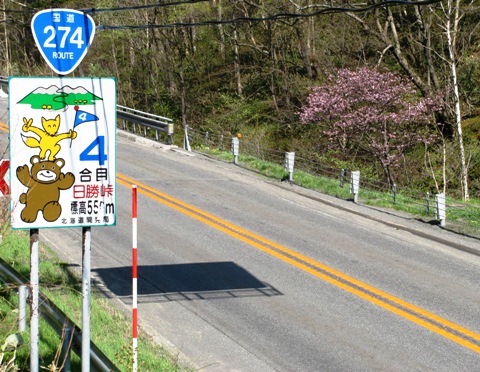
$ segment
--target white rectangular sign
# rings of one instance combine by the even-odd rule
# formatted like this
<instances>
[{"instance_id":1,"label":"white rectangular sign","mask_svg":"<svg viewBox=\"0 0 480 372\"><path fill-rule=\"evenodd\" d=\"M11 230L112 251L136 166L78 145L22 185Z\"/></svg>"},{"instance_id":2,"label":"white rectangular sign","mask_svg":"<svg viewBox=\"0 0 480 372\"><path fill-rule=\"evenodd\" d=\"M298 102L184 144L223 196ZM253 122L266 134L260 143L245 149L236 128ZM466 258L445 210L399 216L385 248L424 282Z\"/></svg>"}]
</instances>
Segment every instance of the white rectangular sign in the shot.
<instances>
[{"instance_id":1,"label":"white rectangular sign","mask_svg":"<svg viewBox=\"0 0 480 372\"><path fill-rule=\"evenodd\" d=\"M116 145L116 82L114 78L12 77L9 81L9 119L12 228L27 229L57 227L98 226L114 225L116 221L115 175Z\"/></svg>"}]
</instances>

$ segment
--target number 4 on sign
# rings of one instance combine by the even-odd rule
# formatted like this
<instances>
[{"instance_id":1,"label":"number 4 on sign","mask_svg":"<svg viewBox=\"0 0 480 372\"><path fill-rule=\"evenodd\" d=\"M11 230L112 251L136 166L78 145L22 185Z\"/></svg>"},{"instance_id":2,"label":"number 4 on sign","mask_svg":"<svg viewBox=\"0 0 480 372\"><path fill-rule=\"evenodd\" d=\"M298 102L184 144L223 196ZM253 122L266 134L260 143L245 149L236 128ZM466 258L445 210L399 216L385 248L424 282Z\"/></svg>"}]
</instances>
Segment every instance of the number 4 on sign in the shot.
<instances>
[{"instance_id":1,"label":"number 4 on sign","mask_svg":"<svg viewBox=\"0 0 480 372\"><path fill-rule=\"evenodd\" d=\"M91 144L86 147L85 150L81 152L80 157L80 161L98 161L99 165L104 165L108 158L108 157L105 151L105 136L98 136L95 140L91 142ZM97 146L98 148L97 153L92 153Z\"/></svg>"}]
</instances>

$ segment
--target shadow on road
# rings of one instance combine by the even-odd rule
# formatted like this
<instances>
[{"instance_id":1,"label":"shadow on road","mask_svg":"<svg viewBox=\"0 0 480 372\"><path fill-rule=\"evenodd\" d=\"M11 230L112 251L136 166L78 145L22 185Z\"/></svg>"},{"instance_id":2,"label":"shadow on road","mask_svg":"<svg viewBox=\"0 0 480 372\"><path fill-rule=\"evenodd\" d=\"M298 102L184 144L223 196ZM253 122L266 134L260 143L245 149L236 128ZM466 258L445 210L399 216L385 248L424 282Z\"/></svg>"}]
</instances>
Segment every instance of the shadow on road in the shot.
<instances>
[{"instance_id":1,"label":"shadow on road","mask_svg":"<svg viewBox=\"0 0 480 372\"><path fill-rule=\"evenodd\" d=\"M260 281L246 270L232 262L209 262L205 263L193 263L166 265L138 266L138 303L145 302L218 299L261 296L275 296L283 294L269 285ZM132 267L114 267L93 270L99 282L97 286L108 295L113 295L119 297L126 303L130 303L132 296Z\"/></svg>"}]
</instances>

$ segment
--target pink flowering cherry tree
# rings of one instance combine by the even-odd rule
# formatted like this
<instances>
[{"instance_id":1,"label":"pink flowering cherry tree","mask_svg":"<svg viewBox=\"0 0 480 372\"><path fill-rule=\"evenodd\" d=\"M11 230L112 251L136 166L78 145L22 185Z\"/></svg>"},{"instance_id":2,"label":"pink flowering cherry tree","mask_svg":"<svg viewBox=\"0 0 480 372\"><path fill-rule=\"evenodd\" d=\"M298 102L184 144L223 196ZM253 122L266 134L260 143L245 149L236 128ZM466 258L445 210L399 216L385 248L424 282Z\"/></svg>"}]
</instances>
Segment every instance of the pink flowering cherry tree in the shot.
<instances>
[{"instance_id":1,"label":"pink flowering cherry tree","mask_svg":"<svg viewBox=\"0 0 480 372\"><path fill-rule=\"evenodd\" d=\"M351 153L361 151L370 156L380 164L390 185L395 184L393 169L399 166L406 151L419 143L430 143L435 140L435 112L439 107L438 100L430 98L420 98L412 82L395 72L382 72L376 69L362 68L356 70L340 69L329 75L327 85L312 87L306 103L299 113L302 124L316 123L322 126L324 135L328 138L331 148L339 150L346 156Z\"/></svg>"}]
</instances>

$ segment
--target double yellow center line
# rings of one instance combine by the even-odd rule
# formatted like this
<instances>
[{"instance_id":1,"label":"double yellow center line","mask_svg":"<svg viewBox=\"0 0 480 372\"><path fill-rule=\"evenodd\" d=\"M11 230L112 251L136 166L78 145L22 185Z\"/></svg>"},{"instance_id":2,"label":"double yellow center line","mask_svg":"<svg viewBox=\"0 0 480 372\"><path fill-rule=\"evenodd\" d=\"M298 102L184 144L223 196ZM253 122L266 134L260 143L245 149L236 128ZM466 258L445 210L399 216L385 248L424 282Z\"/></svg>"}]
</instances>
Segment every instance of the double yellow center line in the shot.
<instances>
[{"instance_id":1,"label":"double yellow center line","mask_svg":"<svg viewBox=\"0 0 480 372\"><path fill-rule=\"evenodd\" d=\"M340 272L301 254L246 230L152 188L117 172L117 182L127 187L133 184L137 185L138 192L148 197L244 242L268 254L359 297L428 329L475 352L480 353L480 334L476 333L427 311ZM0 130L8 131L8 126L0 121Z\"/></svg>"},{"instance_id":2,"label":"double yellow center line","mask_svg":"<svg viewBox=\"0 0 480 372\"><path fill-rule=\"evenodd\" d=\"M117 182L129 188L133 184L137 185L138 192L169 207L242 241L260 250L308 273L387 310L413 322L480 354L480 334L476 333L427 311L349 276L290 249L262 237L170 196L124 175L117 173Z\"/></svg>"}]
</instances>

